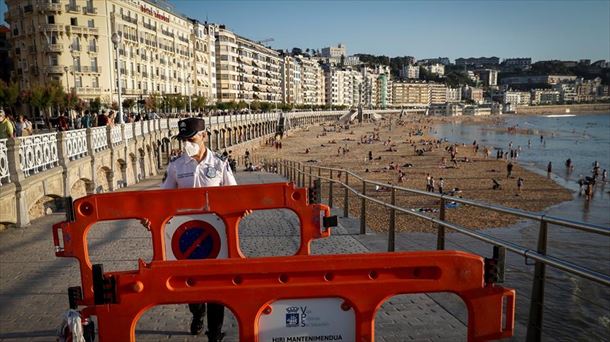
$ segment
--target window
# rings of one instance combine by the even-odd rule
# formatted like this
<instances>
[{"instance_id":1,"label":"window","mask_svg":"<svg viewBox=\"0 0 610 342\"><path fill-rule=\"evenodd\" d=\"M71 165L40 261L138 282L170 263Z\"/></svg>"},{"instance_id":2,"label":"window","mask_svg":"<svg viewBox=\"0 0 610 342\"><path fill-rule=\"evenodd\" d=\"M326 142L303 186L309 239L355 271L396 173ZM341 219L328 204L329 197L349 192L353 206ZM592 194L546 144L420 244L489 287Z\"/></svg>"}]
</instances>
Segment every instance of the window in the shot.
<instances>
[{"instance_id":1,"label":"window","mask_svg":"<svg viewBox=\"0 0 610 342\"><path fill-rule=\"evenodd\" d=\"M82 76L77 76L79 77L75 77L75 87L79 88L82 87Z\"/></svg>"},{"instance_id":2,"label":"window","mask_svg":"<svg viewBox=\"0 0 610 342\"><path fill-rule=\"evenodd\" d=\"M76 36L72 39L71 50L76 51L80 51L79 38Z\"/></svg>"},{"instance_id":3,"label":"window","mask_svg":"<svg viewBox=\"0 0 610 342\"><path fill-rule=\"evenodd\" d=\"M53 54L49 56L49 64L52 66L58 66L58 55L54 54Z\"/></svg>"},{"instance_id":4,"label":"window","mask_svg":"<svg viewBox=\"0 0 610 342\"><path fill-rule=\"evenodd\" d=\"M55 24L55 17L52 15L51 15L47 17L47 23L50 24Z\"/></svg>"},{"instance_id":5,"label":"window","mask_svg":"<svg viewBox=\"0 0 610 342\"><path fill-rule=\"evenodd\" d=\"M78 26L78 21L76 17L72 17L71 19L70 17L70 22L71 26Z\"/></svg>"},{"instance_id":6,"label":"window","mask_svg":"<svg viewBox=\"0 0 610 342\"><path fill-rule=\"evenodd\" d=\"M94 19L90 19L89 21L88 19L88 27L91 28L95 28L94 21Z\"/></svg>"},{"instance_id":7,"label":"window","mask_svg":"<svg viewBox=\"0 0 610 342\"><path fill-rule=\"evenodd\" d=\"M91 60L91 67L92 71L97 72L98 64L97 57L92 57Z\"/></svg>"},{"instance_id":8,"label":"window","mask_svg":"<svg viewBox=\"0 0 610 342\"><path fill-rule=\"evenodd\" d=\"M93 77L92 82L92 87L97 88L99 88L99 78L97 77Z\"/></svg>"},{"instance_id":9,"label":"window","mask_svg":"<svg viewBox=\"0 0 610 342\"><path fill-rule=\"evenodd\" d=\"M80 57L74 57L73 60L73 66L75 71L80 71L81 68Z\"/></svg>"}]
</instances>

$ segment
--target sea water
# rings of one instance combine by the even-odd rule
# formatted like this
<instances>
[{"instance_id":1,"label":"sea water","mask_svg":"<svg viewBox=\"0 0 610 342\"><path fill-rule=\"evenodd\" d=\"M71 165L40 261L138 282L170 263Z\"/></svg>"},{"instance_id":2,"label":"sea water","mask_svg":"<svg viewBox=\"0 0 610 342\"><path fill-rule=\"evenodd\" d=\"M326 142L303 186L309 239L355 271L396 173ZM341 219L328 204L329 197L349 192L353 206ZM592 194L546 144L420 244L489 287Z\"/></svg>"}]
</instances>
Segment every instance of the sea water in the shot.
<instances>
[{"instance_id":1,"label":"sea water","mask_svg":"<svg viewBox=\"0 0 610 342\"><path fill-rule=\"evenodd\" d=\"M610 113L592 114L537 116L503 116L501 122L492 126L488 123L445 124L437 126L434 133L436 137L471 146L475 140L480 145L508 151L511 143L513 149L520 149L517 162L535 172L546 175L548 162L552 163L552 178L561 185L573 191L573 199L546 209L544 214L610 227L610 183L597 182L592 200L578 194L579 187L577 183L579 176L590 176L595 160L600 164L600 168L610 170ZM610 329L610 289L573 275L547 267L543 332L547 337L562 340L606 340ZM580 231L549 225L548 254L594 270L606 275L610 274L610 238ZM522 329L527 324L533 267L525 264L522 256L508 255L507 286L517 289L517 317ZM538 237L538 222L524 221L511 227L488 230L490 234L535 250ZM484 251L480 245L467 244L467 238L460 236L451 236L455 243L473 247L473 251ZM569 157L572 161L574 169L569 171L564 164ZM525 184L526 188L534 188L536 184ZM510 132L509 127L517 128ZM491 158L496 156L494 149Z\"/></svg>"}]
</instances>

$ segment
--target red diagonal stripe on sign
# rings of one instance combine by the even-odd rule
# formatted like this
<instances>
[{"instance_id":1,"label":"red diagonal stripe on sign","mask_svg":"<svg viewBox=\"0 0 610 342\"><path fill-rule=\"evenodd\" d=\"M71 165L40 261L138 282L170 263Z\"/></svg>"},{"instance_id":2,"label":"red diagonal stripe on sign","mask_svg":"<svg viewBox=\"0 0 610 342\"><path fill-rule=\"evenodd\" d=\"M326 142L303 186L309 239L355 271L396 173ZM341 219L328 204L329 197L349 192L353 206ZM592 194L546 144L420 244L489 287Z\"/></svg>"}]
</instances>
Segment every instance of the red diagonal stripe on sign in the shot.
<instances>
[{"instance_id":1,"label":"red diagonal stripe on sign","mask_svg":"<svg viewBox=\"0 0 610 342\"><path fill-rule=\"evenodd\" d=\"M185 252L178 256L176 257L179 259L188 259L190 256L201 243L204 240L210 235L210 233L206 228L201 236L196 239L193 243Z\"/></svg>"}]
</instances>

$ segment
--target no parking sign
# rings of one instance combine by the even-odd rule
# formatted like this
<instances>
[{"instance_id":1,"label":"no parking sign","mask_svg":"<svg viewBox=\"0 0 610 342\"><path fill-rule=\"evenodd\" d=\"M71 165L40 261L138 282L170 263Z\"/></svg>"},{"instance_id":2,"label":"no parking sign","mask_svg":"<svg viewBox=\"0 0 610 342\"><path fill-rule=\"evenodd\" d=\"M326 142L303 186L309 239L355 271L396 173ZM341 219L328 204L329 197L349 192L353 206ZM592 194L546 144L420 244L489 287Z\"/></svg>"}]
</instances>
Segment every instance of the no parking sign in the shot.
<instances>
[{"instance_id":1,"label":"no parking sign","mask_svg":"<svg viewBox=\"0 0 610 342\"><path fill-rule=\"evenodd\" d=\"M181 216L175 216L167 222L165 230L165 248L166 260L203 259L220 259L228 257L225 226L222 220L216 214L203 214L205 215Z\"/></svg>"}]
</instances>

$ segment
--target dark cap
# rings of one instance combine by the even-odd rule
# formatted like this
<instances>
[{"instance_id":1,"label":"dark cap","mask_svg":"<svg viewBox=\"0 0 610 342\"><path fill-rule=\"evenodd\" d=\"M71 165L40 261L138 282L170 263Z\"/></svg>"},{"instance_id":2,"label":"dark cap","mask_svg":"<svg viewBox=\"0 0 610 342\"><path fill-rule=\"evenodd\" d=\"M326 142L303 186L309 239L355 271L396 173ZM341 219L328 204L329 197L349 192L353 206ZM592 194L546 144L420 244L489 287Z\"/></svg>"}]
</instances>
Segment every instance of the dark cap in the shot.
<instances>
[{"instance_id":1,"label":"dark cap","mask_svg":"<svg viewBox=\"0 0 610 342\"><path fill-rule=\"evenodd\" d=\"M179 134L173 137L175 138L180 139L187 139L192 137L201 131L205 130L205 120L198 118L189 118L178 121Z\"/></svg>"}]
</instances>

